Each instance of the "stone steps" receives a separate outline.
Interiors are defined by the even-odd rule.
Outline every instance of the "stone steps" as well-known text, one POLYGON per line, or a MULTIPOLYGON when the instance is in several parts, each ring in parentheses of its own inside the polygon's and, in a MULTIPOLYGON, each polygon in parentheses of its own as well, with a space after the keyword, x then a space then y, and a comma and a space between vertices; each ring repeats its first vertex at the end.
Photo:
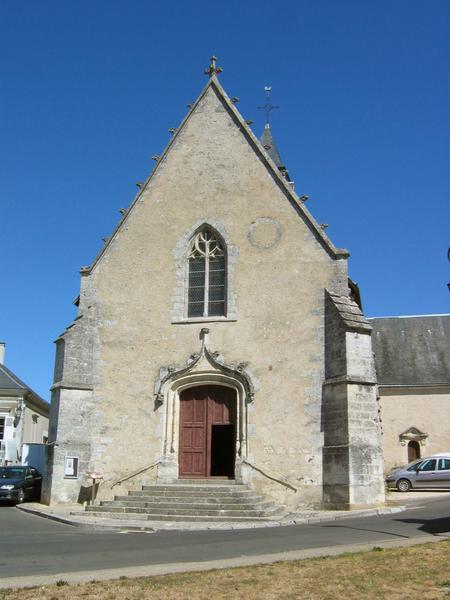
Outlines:
POLYGON ((209 517, 216 516, 225 516, 231 518, 235 516, 246 517, 262 517, 267 515, 264 510, 244 508, 236 509, 221 509, 188 507, 182 508, 175 508, 157 507, 153 508, 141 507, 100 506, 94 506, 92 507, 87 507, 85 511, 94 513, 107 512, 117 512, 131 515, 138 514, 145 514, 150 515, 162 513, 168 516, 173 516, 182 515, 186 517, 194 516, 205 516, 209 517))
POLYGON ((261 497, 252 492, 245 494, 241 493, 235 494, 210 494, 190 492, 191 493, 178 493, 178 490, 171 493, 159 494, 152 494, 148 491, 144 494, 133 491, 126 495, 116 495, 113 500, 122 501, 130 500, 140 502, 152 501, 157 502, 164 502, 168 500, 179 502, 188 502, 193 501, 209 503, 210 502, 242 502, 246 503, 251 502, 257 502, 261 500, 261 497))
POLYGON ((273 520, 282 516, 283 510, 277 507, 273 503, 267 502, 246 486, 225 480, 186 480, 182 480, 174 484, 143 486, 141 491, 130 491, 127 496, 115 496, 114 500, 106 500, 97 505, 86 507, 85 516, 118 519, 143 520, 190 521, 236 521, 273 520))
POLYGON ((273 507, 268 503, 254 505, 250 504, 240 504, 230 503, 212 504, 198 503, 192 502, 188 504, 178 503, 173 502, 157 503, 148 502, 144 503, 121 501, 102 501, 98 507, 105 510, 126 509, 138 509, 149 513, 154 512, 160 512, 184 510, 191 512, 201 513, 203 511, 250 511, 254 510, 263 511, 270 511, 273 507))
MULTIPOLYGON (((114 506, 157 507, 170 506, 175 508, 186 506, 202 508, 247 508, 255 505, 262 506, 261 501, 246 502, 239 499, 229 498, 217 499, 219 498, 200 498, 190 497, 187 502, 185 498, 168 497, 160 499, 154 499, 150 497, 145 497, 145 500, 141 500, 135 497, 117 497, 113 500, 105 501, 100 502, 99 506, 114 506)), ((270 509, 270 504, 265 502, 264 506, 270 509)))
POLYGON ((196 478, 192 479, 184 478, 178 480, 175 485, 180 486, 185 485, 206 486, 231 486, 235 487, 239 486, 243 486, 243 484, 238 484, 234 479, 221 478, 209 478, 208 479, 202 478, 196 478))
POLYGON ((134 497, 150 497, 154 498, 159 497, 163 498, 169 496, 186 497, 184 498, 194 497, 198 498, 202 497, 206 498, 211 497, 218 497, 226 498, 224 497, 247 498, 252 499, 257 495, 250 490, 239 490, 233 491, 225 490, 215 491, 196 490, 192 488, 188 490, 185 489, 176 491, 172 490, 157 490, 153 491, 149 489, 130 492, 134 497))
POLYGON ((142 492, 144 493, 150 491, 152 494, 156 492, 165 493, 169 492, 173 493, 175 487, 180 492, 206 493, 211 494, 220 493, 224 494, 249 492, 249 488, 242 484, 226 485, 206 485, 184 484, 172 484, 166 485, 142 486, 142 492))
MULTIPOLYGON (((211 516, 209 517, 201 515, 198 516, 192 515, 188 517, 179 515, 154 514, 150 515, 143 513, 130 515, 129 513, 105 512, 72 512, 71 514, 75 516, 88 516, 93 518, 108 519, 122 521, 155 521, 178 522, 209 522, 213 523, 218 522, 243 522, 273 522, 278 517, 275 515, 260 517, 250 517, 233 516, 233 518, 226 516, 211 516)), ((281 518, 282 514, 277 516, 281 518)))

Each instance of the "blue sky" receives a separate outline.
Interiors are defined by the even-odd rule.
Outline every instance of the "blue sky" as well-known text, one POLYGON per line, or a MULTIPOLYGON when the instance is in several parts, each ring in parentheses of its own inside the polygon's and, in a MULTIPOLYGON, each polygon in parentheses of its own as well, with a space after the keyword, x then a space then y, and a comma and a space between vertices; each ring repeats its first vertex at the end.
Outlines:
POLYGON ((449 313, 447 248, 449 244, 449 111, 450 3, 446 0, 332 0, 189 2, 169 0, 164 3, 136 0, 21 1, 0 3, 0 148, 2 292, 0 296, 0 340, 6 342, 6 364, 47 400, 52 379, 55 339, 76 315, 72 302, 79 292, 79 267, 91 262, 119 219, 119 208, 128 206, 136 193, 135 182, 145 179, 153 165, 151 155, 160 153, 169 139, 168 128, 177 126, 205 83, 203 72, 214 52, 224 70, 219 78, 230 96, 240 96, 239 111, 254 122, 252 128, 259 137, 265 119, 257 107, 264 103, 264 85, 273 86, 272 102, 281 107, 272 113, 272 132, 299 194, 309 194, 308 208, 320 223, 329 222, 328 234, 336 246, 350 249, 350 276, 360 284, 367 316, 449 313))

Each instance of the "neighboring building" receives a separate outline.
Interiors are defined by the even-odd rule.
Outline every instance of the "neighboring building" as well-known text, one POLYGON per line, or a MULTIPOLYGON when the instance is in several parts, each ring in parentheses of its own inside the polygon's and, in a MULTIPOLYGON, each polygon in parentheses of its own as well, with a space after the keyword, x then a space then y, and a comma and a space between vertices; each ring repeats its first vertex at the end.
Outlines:
POLYGON ((48 436, 49 404, 39 396, 3 364, 5 347, 4 343, 0 343, 0 464, 9 463, 20 463, 22 456, 22 445, 27 444, 46 443, 48 436))
POLYGON ((75 502, 82 488, 91 485, 90 472, 101 474, 100 500, 152 481, 173 482, 181 478, 228 478, 249 484, 257 491, 292 510, 305 505, 348 508, 376 506, 384 502, 383 470, 371 330, 349 288, 347 269, 348 251, 336 248, 296 194, 267 125, 260 143, 221 86, 214 59, 208 71, 210 79, 163 153, 156 158, 156 166, 101 251, 90 267, 82 267, 78 317, 58 339, 49 436, 53 455, 45 493, 47 502, 75 502))
POLYGON ((373 328, 373 340, 380 399, 383 434, 383 450, 386 469, 405 464, 415 458, 441 452, 450 452, 450 315, 425 315, 417 316, 374 318, 368 320, 373 328))

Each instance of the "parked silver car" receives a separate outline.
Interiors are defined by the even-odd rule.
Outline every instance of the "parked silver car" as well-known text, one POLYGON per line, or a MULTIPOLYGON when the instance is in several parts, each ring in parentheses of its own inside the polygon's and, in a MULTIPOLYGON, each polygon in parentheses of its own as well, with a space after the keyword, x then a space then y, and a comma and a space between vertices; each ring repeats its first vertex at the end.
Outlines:
POLYGON ((386 481, 389 488, 397 488, 398 491, 407 492, 411 489, 441 489, 450 488, 450 454, 437 454, 430 457, 416 460, 404 467, 395 469, 387 476, 386 481))

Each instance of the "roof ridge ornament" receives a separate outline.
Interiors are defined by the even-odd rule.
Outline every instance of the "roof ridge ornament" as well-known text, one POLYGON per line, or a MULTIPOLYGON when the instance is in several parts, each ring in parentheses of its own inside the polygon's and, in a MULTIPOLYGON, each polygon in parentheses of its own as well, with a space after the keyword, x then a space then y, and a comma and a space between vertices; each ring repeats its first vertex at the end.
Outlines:
POLYGON ((204 74, 209 76, 210 78, 222 72, 223 70, 222 68, 217 66, 216 61, 217 61, 217 57, 213 55, 210 60, 210 64, 208 68, 204 70, 204 74))
POLYGON ((268 85, 267 84, 264 88, 264 89, 266 93, 266 101, 265 105, 257 107, 257 108, 265 111, 265 127, 269 127, 270 112, 275 109, 281 108, 280 107, 276 105, 272 105, 270 101, 271 100, 270 96, 271 96, 272 87, 268 85))

